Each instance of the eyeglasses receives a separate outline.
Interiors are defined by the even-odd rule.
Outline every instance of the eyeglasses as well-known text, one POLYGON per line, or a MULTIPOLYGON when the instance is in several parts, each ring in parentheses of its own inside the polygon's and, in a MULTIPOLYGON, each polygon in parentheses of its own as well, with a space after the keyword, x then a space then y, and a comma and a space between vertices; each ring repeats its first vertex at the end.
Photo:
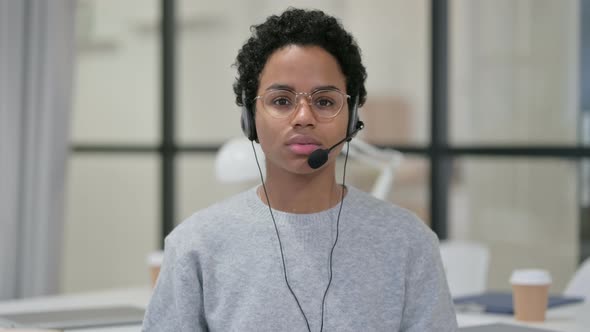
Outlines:
POLYGON ((299 97, 305 96, 308 100, 308 104, 311 108, 320 118, 327 119, 336 117, 342 109, 345 102, 350 96, 345 94, 340 91, 335 89, 319 90, 312 93, 301 92, 297 93, 289 90, 279 89, 266 91, 266 93, 255 97, 254 100, 261 99, 265 111, 275 118, 285 118, 292 114, 299 104, 299 97))

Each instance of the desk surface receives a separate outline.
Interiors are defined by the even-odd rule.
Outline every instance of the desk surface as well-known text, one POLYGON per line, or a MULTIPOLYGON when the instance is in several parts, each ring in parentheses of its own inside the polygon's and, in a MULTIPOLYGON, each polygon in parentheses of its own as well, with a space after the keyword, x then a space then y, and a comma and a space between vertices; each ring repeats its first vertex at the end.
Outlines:
MULTIPOLYGON (((151 295, 151 289, 148 287, 139 287, 135 288, 118 289, 77 294, 54 296, 41 297, 10 301, 0 302, 0 316, 3 314, 25 312, 62 309, 75 309, 107 306, 130 305, 145 308, 151 295)), ((67 332, 138 332, 142 329, 140 325, 129 325, 118 327, 110 327, 87 329, 69 329, 67 332)))
POLYGON ((563 332, 586 332, 590 331, 590 320, 587 319, 590 315, 590 306, 583 303, 568 305, 552 308, 547 311, 545 322, 533 323, 526 323, 515 320, 513 316, 509 315, 469 312, 457 312, 457 320, 460 327, 480 325, 492 323, 505 323, 539 328, 563 332), (584 311, 586 316, 581 316, 584 311))
MULTIPOLYGON (((80 294, 42 297, 19 300, 0 302, 0 314, 46 310, 83 308, 114 305, 131 305, 145 308, 151 295, 151 289, 147 287, 139 287, 137 288, 119 289, 80 294)), ((498 322, 523 325, 548 329, 564 332, 590 332, 590 321, 581 322, 582 312, 586 312, 586 317, 590 317, 590 305, 574 304, 550 309, 547 313, 547 320, 542 323, 524 323, 516 321, 512 316, 471 312, 457 312, 457 319, 460 326, 472 326, 498 322)), ((79 329, 67 330, 71 332, 141 332, 141 325, 128 325, 128 326, 87 329, 79 329)))

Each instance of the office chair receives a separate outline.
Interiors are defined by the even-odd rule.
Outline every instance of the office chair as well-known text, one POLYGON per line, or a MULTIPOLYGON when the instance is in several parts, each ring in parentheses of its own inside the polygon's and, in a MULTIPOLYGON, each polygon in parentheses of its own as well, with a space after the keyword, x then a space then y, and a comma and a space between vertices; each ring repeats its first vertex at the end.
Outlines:
POLYGON ((564 295, 571 296, 576 296, 585 297, 586 301, 590 301, 590 258, 587 258, 579 267, 573 275, 564 291, 564 295))
POLYGON ((480 243, 475 242, 452 240, 445 240, 440 242, 440 252, 450 291, 452 297, 457 297, 476 294, 484 292, 486 288, 489 260, 490 253, 488 247, 480 243))

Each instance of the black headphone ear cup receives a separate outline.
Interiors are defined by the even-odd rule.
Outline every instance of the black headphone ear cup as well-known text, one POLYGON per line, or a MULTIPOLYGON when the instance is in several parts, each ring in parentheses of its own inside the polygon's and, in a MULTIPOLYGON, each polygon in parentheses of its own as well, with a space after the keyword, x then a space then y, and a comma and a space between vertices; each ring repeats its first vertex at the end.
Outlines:
POLYGON ((257 141, 257 135, 254 117, 253 112, 248 109, 246 105, 246 100, 245 91, 242 91, 242 101, 243 107, 242 105, 241 120, 241 127, 243 132, 247 138, 251 141, 257 141))
POLYGON ((353 131, 357 129, 357 126, 359 122, 358 109, 358 94, 355 98, 353 105, 349 113, 349 123, 347 131, 347 136, 349 136, 353 131))
POLYGON ((243 132, 247 138, 251 141, 257 141, 257 136, 254 118, 252 114, 253 113, 249 111, 246 106, 242 106, 241 123, 241 127, 243 132))

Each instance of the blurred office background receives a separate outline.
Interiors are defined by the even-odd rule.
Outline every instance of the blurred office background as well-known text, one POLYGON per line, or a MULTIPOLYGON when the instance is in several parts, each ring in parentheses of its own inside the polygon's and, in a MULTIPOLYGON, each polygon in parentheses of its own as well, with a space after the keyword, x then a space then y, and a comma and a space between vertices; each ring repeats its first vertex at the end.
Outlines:
MULTIPOLYGON (((590 49, 590 1, 578 0, 372 0, 363 2, 348 0, 294 1, 258 0, 239 1, 163 0, 73 0, 75 33, 70 113, 67 121, 69 152, 65 176, 63 221, 60 234, 47 233, 62 246, 54 251, 56 268, 53 290, 64 293, 148 284, 145 256, 160 248, 163 236, 194 211, 252 186, 257 182, 230 184, 217 181, 214 170, 216 152, 225 141, 241 135, 238 110, 231 87, 236 73, 232 66, 237 52, 250 33, 249 27, 290 6, 322 9, 338 17, 359 42, 368 72, 368 101, 359 114, 368 127, 358 136, 381 147, 403 151, 405 159, 397 170, 390 201, 414 211, 444 239, 478 241, 490 247, 491 257, 487 288, 507 290, 509 274, 514 268, 537 267, 549 269, 554 279, 552 291, 561 292, 581 260, 590 255, 590 148, 590 49)), ((346 182, 368 191, 378 174, 359 160, 351 160, 346 182)))

